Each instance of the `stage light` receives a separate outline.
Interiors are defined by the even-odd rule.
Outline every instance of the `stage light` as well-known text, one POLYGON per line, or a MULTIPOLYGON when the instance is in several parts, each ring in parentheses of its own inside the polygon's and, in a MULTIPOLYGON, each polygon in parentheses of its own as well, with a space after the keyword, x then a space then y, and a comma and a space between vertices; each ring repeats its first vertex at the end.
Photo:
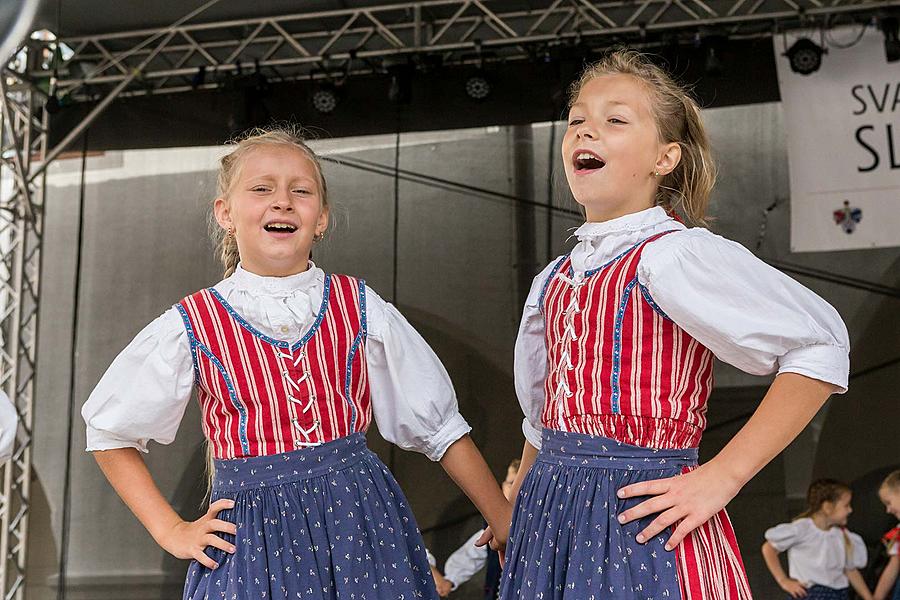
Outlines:
POLYGON ((818 70, 821 66, 823 54, 827 53, 827 49, 818 45, 808 38, 800 38, 783 54, 788 57, 792 71, 804 75, 808 75, 818 70))
POLYGON ((723 60, 723 52, 729 39, 725 36, 717 35, 706 36, 702 44, 705 48, 704 71, 706 75, 713 76, 723 75, 726 70, 725 63, 723 60))
POLYGON ((468 78, 465 83, 465 90, 468 97, 477 101, 481 101, 486 99, 490 96, 492 89, 490 84, 486 78, 480 75, 475 75, 468 78))
POLYGON ((883 17, 880 22, 880 27, 884 35, 884 42, 885 54, 887 62, 896 62, 900 61, 900 35, 900 20, 896 17, 883 17))
POLYGON ((47 113, 53 115, 58 113, 61 108, 61 104, 59 99, 55 93, 51 93, 48 97, 47 101, 45 103, 45 109, 47 113))
POLYGON ((195 89, 203 85, 204 85, 206 77, 206 66, 200 66, 197 71, 192 77, 191 82, 191 86, 195 89))
POLYGON ((707 50, 704 66, 704 71, 707 75, 716 76, 721 75, 725 71, 724 64, 718 56, 715 48, 710 46, 707 50))
POLYGON ((329 85, 321 85, 312 93, 312 103, 315 110, 322 114, 330 114, 337 108, 338 102, 338 97, 337 92, 333 86, 329 85))
POLYGON ((402 62, 396 62, 389 60, 384 62, 384 67, 391 79, 388 91, 388 98, 390 102, 397 104, 408 104, 412 101, 413 89, 413 79, 415 72, 414 66, 406 60, 402 62))

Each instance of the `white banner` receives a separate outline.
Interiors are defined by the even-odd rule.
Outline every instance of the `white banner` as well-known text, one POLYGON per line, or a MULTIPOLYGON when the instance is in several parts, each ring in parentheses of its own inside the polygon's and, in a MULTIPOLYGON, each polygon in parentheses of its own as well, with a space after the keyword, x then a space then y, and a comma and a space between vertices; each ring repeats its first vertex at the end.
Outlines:
MULTIPOLYGON (((808 75, 793 72, 785 52, 800 36, 774 37, 777 71, 784 112, 790 172, 791 208, 791 247, 793 251, 817 251, 900 246, 900 62, 886 62, 883 34, 870 25, 861 36, 859 27, 834 29, 828 32, 827 54, 823 56, 819 70, 808 75)), ((820 45, 819 32, 810 32, 806 36, 820 45)))

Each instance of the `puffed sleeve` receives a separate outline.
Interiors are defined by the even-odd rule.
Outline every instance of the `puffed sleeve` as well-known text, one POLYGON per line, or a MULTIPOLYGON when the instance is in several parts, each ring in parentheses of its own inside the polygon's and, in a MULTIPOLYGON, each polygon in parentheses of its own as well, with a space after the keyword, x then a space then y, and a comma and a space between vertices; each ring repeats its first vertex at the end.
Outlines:
POLYGON ((518 400, 525 416, 522 426, 523 433, 527 441, 535 448, 540 448, 542 427, 541 416, 544 407, 545 393, 544 388, 547 372, 547 354, 545 338, 544 319, 541 309, 542 294, 547 280, 559 259, 556 259, 535 277, 526 300, 514 350, 514 384, 518 400))
POLYGON ((418 451, 434 461, 440 461, 449 446, 472 430, 458 410, 458 403, 450 378, 441 362, 425 341, 398 311, 367 287, 366 291, 367 327, 366 356, 373 413, 380 433, 388 441, 404 449, 418 451))
POLYGON ((15 407, 10 399, 0 390, 0 463, 4 462, 10 459, 13 453, 15 437, 18 425, 18 415, 15 407))
POLYGON ((780 524, 767 530, 764 535, 766 540, 778 551, 783 552, 804 540, 804 525, 803 520, 798 520, 792 522, 780 524))
POLYGON ((647 246, 638 269, 638 278, 642 289, 665 315, 713 352, 718 358, 746 372, 756 375, 791 372, 833 384, 841 394, 847 390, 849 370, 849 337, 841 317, 833 307, 804 286, 758 259, 744 247, 701 228, 695 228, 667 235, 647 246))
POLYGON ((849 542, 847 552, 847 569, 862 569, 866 567, 868 559, 866 545, 863 539, 858 534, 851 532, 845 531, 849 542))
POLYGON ((150 439, 165 445, 173 441, 191 396, 194 374, 189 340, 181 317, 176 308, 172 308, 145 327, 115 359, 81 408, 87 431, 87 452, 129 447, 145 452, 150 439))

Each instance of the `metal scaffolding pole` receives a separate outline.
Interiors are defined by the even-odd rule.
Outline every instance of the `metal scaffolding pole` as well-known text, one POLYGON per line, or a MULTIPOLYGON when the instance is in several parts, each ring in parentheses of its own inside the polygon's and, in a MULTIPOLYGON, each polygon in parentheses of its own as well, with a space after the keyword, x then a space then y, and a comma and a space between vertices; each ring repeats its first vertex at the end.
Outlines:
POLYGON ((41 249, 43 228, 44 180, 30 176, 45 155, 47 143, 47 116, 40 108, 41 95, 16 73, 4 73, 0 85, 0 200, 0 386, 14 402, 19 418, 19 423, 12 460, 0 466, 0 590, 3 599, 24 599, 26 556, 30 497, 33 417, 37 347, 41 249))
MULTIPOLYGON (((0 589, 4 600, 23 600, 26 559, 31 472, 31 452, 40 288, 41 257, 46 170, 50 163, 71 144, 141 71, 172 38, 169 32, 141 60, 71 132, 51 150, 48 146, 48 112, 42 109, 46 96, 23 76, 7 69, 0 71, 0 221, 0 386, 15 403, 20 422, 12 460, 0 467, 0 589)), ((32 46, 28 61, 36 63, 40 48, 32 46)))

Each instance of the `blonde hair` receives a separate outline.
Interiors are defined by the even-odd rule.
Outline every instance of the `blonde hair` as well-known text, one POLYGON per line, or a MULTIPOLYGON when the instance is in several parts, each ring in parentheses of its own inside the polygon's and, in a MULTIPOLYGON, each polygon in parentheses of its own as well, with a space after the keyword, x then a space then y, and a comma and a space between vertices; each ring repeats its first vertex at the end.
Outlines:
MULTIPOLYGON (((319 158, 307 144, 302 129, 293 125, 285 124, 262 128, 254 128, 227 143, 235 148, 221 158, 217 179, 217 198, 221 197, 227 201, 228 196, 239 177, 243 159, 253 150, 266 146, 285 146, 297 149, 313 164, 323 209, 329 206, 327 195, 327 185, 319 158)), ((235 236, 222 228, 216 220, 212 210, 209 221, 210 235, 216 248, 216 252, 223 266, 224 278, 233 274, 240 260, 239 250, 235 236)), ((214 458, 211 446, 207 440, 206 457, 207 479, 207 492, 203 503, 209 500, 215 472, 214 458)), ((211 209, 216 200, 212 200, 211 209)))
MULTIPOLYGON (((285 146, 294 148, 302 152, 314 166, 323 208, 329 206, 327 196, 327 186, 319 158, 307 144, 302 128, 292 125, 277 125, 265 128, 254 128, 227 143, 235 148, 221 158, 217 179, 217 196, 227 200, 228 196, 239 177, 243 159, 252 151, 264 146, 285 146)), ((235 270, 240 259, 238 247, 235 237, 224 230, 210 214, 210 235, 216 248, 216 252, 223 265, 225 278, 230 276, 235 270)))
POLYGON ((882 482, 880 488, 888 488, 892 491, 900 491, 900 470, 894 470, 888 474, 882 482))
POLYGON ((646 55, 633 50, 619 48, 611 51, 598 61, 588 66, 569 90, 569 107, 574 104, 583 87, 594 78, 606 75, 628 75, 642 81, 650 96, 650 108, 655 118, 660 140, 664 143, 677 143, 681 149, 681 159, 675 169, 661 178, 655 202, 669 212, 678 211, 693 224, 706 225, 706 212, 710 195, 716 179, 716 169, 712 156, 710 143, 700 115, 699 106, 686 89, 677 83, 660 67, 652 63, 646 55))

